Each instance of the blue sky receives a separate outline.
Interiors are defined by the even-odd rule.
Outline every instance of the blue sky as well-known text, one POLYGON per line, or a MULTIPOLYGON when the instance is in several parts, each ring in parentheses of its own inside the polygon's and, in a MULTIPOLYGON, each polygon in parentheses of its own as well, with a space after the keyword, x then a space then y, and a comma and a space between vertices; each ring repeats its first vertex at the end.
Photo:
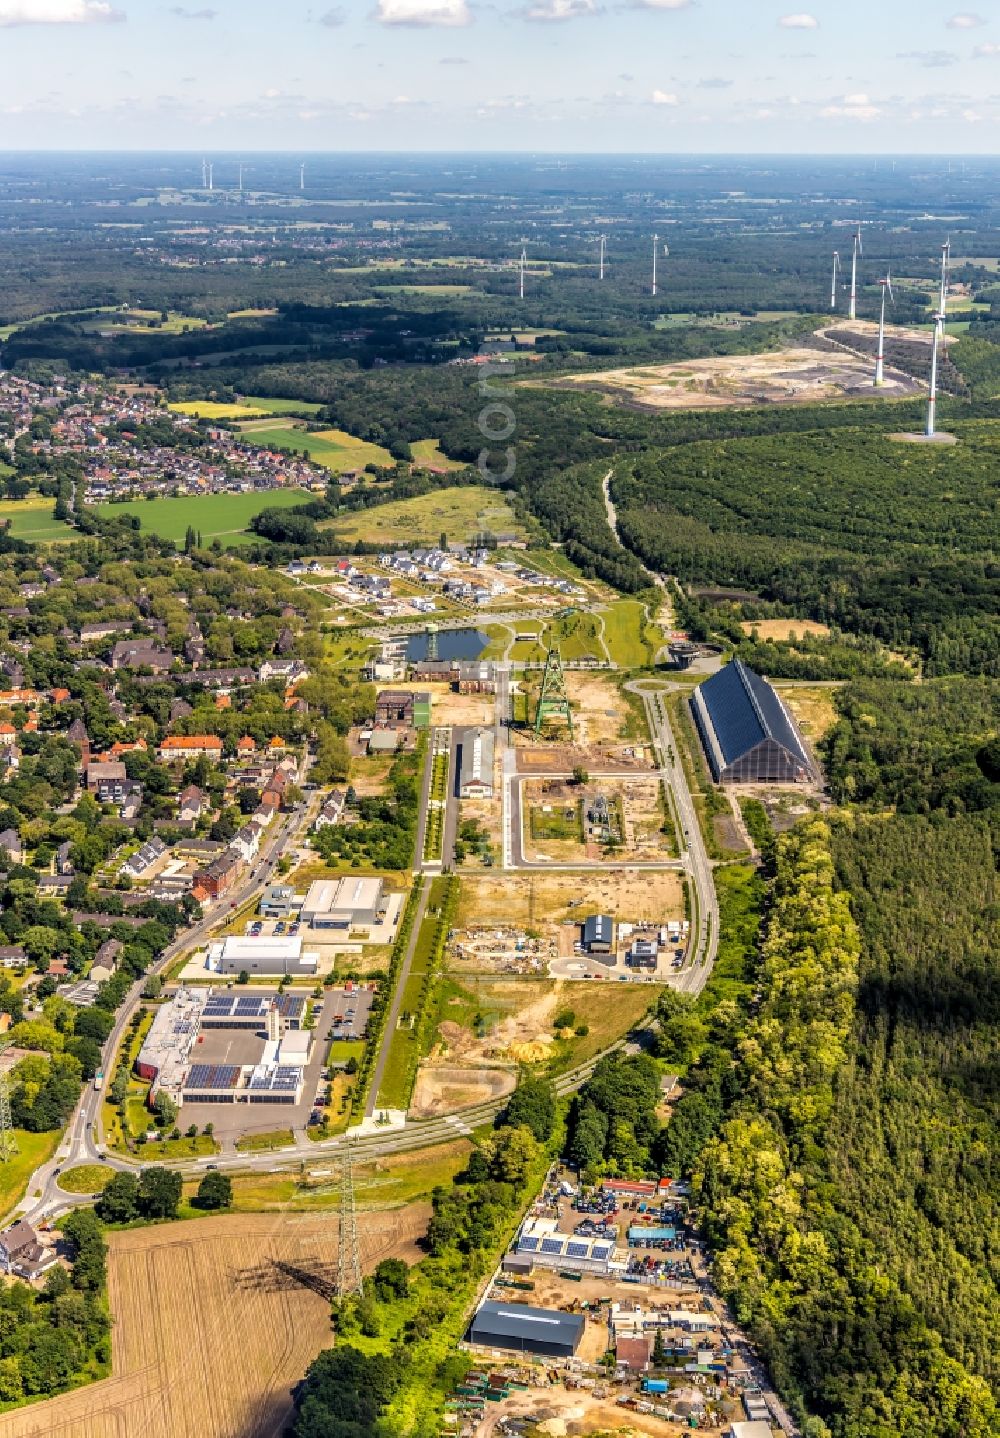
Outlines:
POLYGON ((0 0, 0 47, 5 85, 0 101, 0 148, 151 148, 213 150, 461 149, 578 151, 896 153, 993 153, 1000 119, 1000 6, 988 0, 969 10, 925 0, 826 0, 797 9, 767 0, 314 0, 190 0, 177 5, 156 0, 0 0))

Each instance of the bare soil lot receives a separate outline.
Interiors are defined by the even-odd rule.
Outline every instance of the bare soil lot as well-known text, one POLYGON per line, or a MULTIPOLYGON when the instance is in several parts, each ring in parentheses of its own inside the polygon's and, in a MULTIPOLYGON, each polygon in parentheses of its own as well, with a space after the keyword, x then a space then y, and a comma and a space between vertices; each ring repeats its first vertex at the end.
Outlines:
POLYGON ((594 872, 485 874, 464 878, 455 928, 494 924, 520 927, 546 933, 569 917, 582 924, 585 917, 602 911, 632 923, 651 916, 657 922, 684 915, 681 878, 677 871, 606 869, 594 872))
MULTIPOLYGON (((336 1272, 337 1228, 327 1215, 225 1215, 109 1234, 109 1294, 112 1317, 113 1377, 86 1388, 0 1417, 0 1438, 179 1438, 183 1435, 216 1438, 278 1438, 292 1415, 291 1391, 317 1353, 331 1342, 329 1298, 303 1281, 333 1281, 336 1272)), ((415 1240, 425 1230, 430 1205, 414 1204, 390 1213, 358 1214, 362 1261, 366 1272, 386 1255, 417 1259, 415 1240)))
POLYGON ((532 862, 542 858, 558 863, 591 862, 602 858, 610 834, 624 856, 638 862, 666 861, 677 851, 670 832, 662 832, 667 819, 664 809, 665 795, 658 777, 592 777, 583 787, 557 780, 526 780, 521 786, 525 858, 532 862), (610 827, 602 825, 598 816, 598 800, 606 802, 610 827))
POLYGON ((747 621, 740 626, 747 635, 757 633, 762 640, 795 641, 807 636, 826 637, 831 633, 827 625, 814 621, 796 618, 747 621))
POLYGON ((613 401, 654 409, 687 409, 755 406, 759 404, 798 404, 852 397, 899 399, 919 392, 919 382, 900 372, 887 367, 883 388, 874 391, 871 361, 843 350, 824 350, 803 345, 755 355, 721 356, 669 364, 618 369, 582 376, 568 376, 548 383, 554 387, 595 390, 613 401))
POLYGON ((502 1097, 513 1091, 516 1081, 515 1072, 488 1068, 463 1067, 443 1064, 436 1066, 423 1065, 418 1075, 409 1112, 412 1117, 434 1117, 454 1112, 459 1109, 502 1097))

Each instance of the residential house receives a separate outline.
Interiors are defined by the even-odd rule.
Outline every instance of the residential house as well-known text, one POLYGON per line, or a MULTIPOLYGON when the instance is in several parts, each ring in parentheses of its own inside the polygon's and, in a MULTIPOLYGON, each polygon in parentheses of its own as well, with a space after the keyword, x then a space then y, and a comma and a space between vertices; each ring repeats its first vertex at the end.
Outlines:
POLYGON ((118 761, 110 762, 91 762, 86 767, 85 773, 86 787, 90 793, 97 794, 102 786, 118 784, 124 784, 127 780, 127 772, 124 764, 118 761))
POLYGON ((20 1219, 0 1235, 0 1266, 5 1272, 30 1280, 36 1280, 59 1260, 54 1249, 43 1247, 35 1231, 27 1221, 20 1219))
POLYGON ((23 849, 19 835, 16 829, 8 828, 0 833, 0 853, 3 853, 10 862, 20 864, 23 859, 23 849))
POLYGON ((111 668, 116 671, 124 669, 149 669, 155 674, 165 673, 170 669, 174 661, 174 654, 162 645, 147 637, 139 637, 120 641, 114 645, 111 654, 111 668))
POLYGON ((217 762, 223 757, 223 742, 218 736, 207 734, 187 736, 169 736, 162 741, 157 752, 157 757, 163 762, 173 762, 205 756, 217 762))
POLYGON ((346 802, 346 792, 334 789, 324 804, 315 822, 315 826, 317 830, 337 824, 341 820, 344 813, 346 802))
POLYGON ((206 810, 206 797, 199 787, 193 784, 186 787, 178 797, 178 818, 183 822, 196 822, 206 810))

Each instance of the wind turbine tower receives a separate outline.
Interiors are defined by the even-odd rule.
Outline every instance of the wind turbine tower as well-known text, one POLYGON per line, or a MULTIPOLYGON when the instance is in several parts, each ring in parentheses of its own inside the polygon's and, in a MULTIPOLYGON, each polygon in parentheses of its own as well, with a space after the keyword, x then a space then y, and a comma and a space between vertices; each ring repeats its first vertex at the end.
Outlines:
POLYGON ((304 192, 305 186, 305 165, 303 162, 300 166, 300 191, 304 192))
POLYGON ((244 191, 243 182, 244 167, 241 161, 238 168, 238 185, 239 193, 242 197, 244 191))
POLYGON ((928 439, 934 438, 936 433, 936 413, 939 347, 944 331, 945 314, 939 312, 934 318, 935 322, 932 346, 932 357, 929 389, 927 422, 925 434, 928 439))
POLYGON ((209 191, 214 191, 214 177, 213 172, 214 168, 212 162, 209 162, 208 167, 208 187, 209 191))
POLYGON ((840 266, 839 252, 835 250, 833 253, 833 266, 831 290, 831 300, 830 305, 831 311, 836 310, 837 296, 837 282, 840 266))
POLYGON ((886 300, 887 294, 890 301, 894 303, 891 282, 891 273, 887 271, 885 279, 880 282, 882 290, 878 345, 875 378, 874 382, 875 386, 881 386, 884 381, 884 351, 886 300))
POLYGON ((853 236, 851 281, 849 315, 849 320, 857 320, 857 263, 859 255, 863 255, 862 234, 860 222, 853 236))
POLYGON ((519 263, 519 295, 521 300, 524 300, 525 288, 526 247, 522 247, 519 263))
POLYGON ((942 246, 940 292, 938 313, 940 320, 942 343, 946 340, 944 325, 946 318, 949 281, 950 257, 950 237, 942 246))
POLYGON ((599 279, 603 282, 605 274, 606 236, 603 233, 600 237, 600 252, 599 279))
POLYGON ((208 184, 207 173, 207 161, 203 157, 202 164, 202 188, 206 189, 208 184))
POLYGON ((657 293, 657 257, 658 235, 654 233, 653 238, 652 267, 652 295, 655 297, 657 293))

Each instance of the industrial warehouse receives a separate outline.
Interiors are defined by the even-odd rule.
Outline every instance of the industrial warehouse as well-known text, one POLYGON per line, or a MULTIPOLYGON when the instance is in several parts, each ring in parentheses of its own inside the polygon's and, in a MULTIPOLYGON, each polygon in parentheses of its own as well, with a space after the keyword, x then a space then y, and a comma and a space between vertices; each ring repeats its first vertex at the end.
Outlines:
POLYGON ((815 781, 816 771, 792 717, 770 684, 737 659, 703 682, 691 696, 691 709, 713 777, 717 783, 805 783, 815 781))
POLYGON ((348 933, 352 928, 369 929, 376 927, 386 909, 382 879, 369 877, 348 877, 337 880, 318 880, 310 886, 300 913, 301 922, 316 930, 332 930, 348 933))
POLYGON ((286 976, 315 978, 318 972, 319 958, 317 954, 304 952, 301 936, 254 935, 250 936, 229 936, 208 946, 205 964, 210 971, 227 977, 244 973, 251 977, 256 976, 281 978, 286 976))
POLYGON ((135 1074, 150 1083, 149 1102, 163 1091, 175 1102, 186 1104, 263 1103, 297 1105, 303 1098, 306 1069, 313 1057, 313 1033, 306 1025, 306 999, 293 994, 245 993, 181 988, 168 1002, 158 1009, 135 1062, 135 1074))

